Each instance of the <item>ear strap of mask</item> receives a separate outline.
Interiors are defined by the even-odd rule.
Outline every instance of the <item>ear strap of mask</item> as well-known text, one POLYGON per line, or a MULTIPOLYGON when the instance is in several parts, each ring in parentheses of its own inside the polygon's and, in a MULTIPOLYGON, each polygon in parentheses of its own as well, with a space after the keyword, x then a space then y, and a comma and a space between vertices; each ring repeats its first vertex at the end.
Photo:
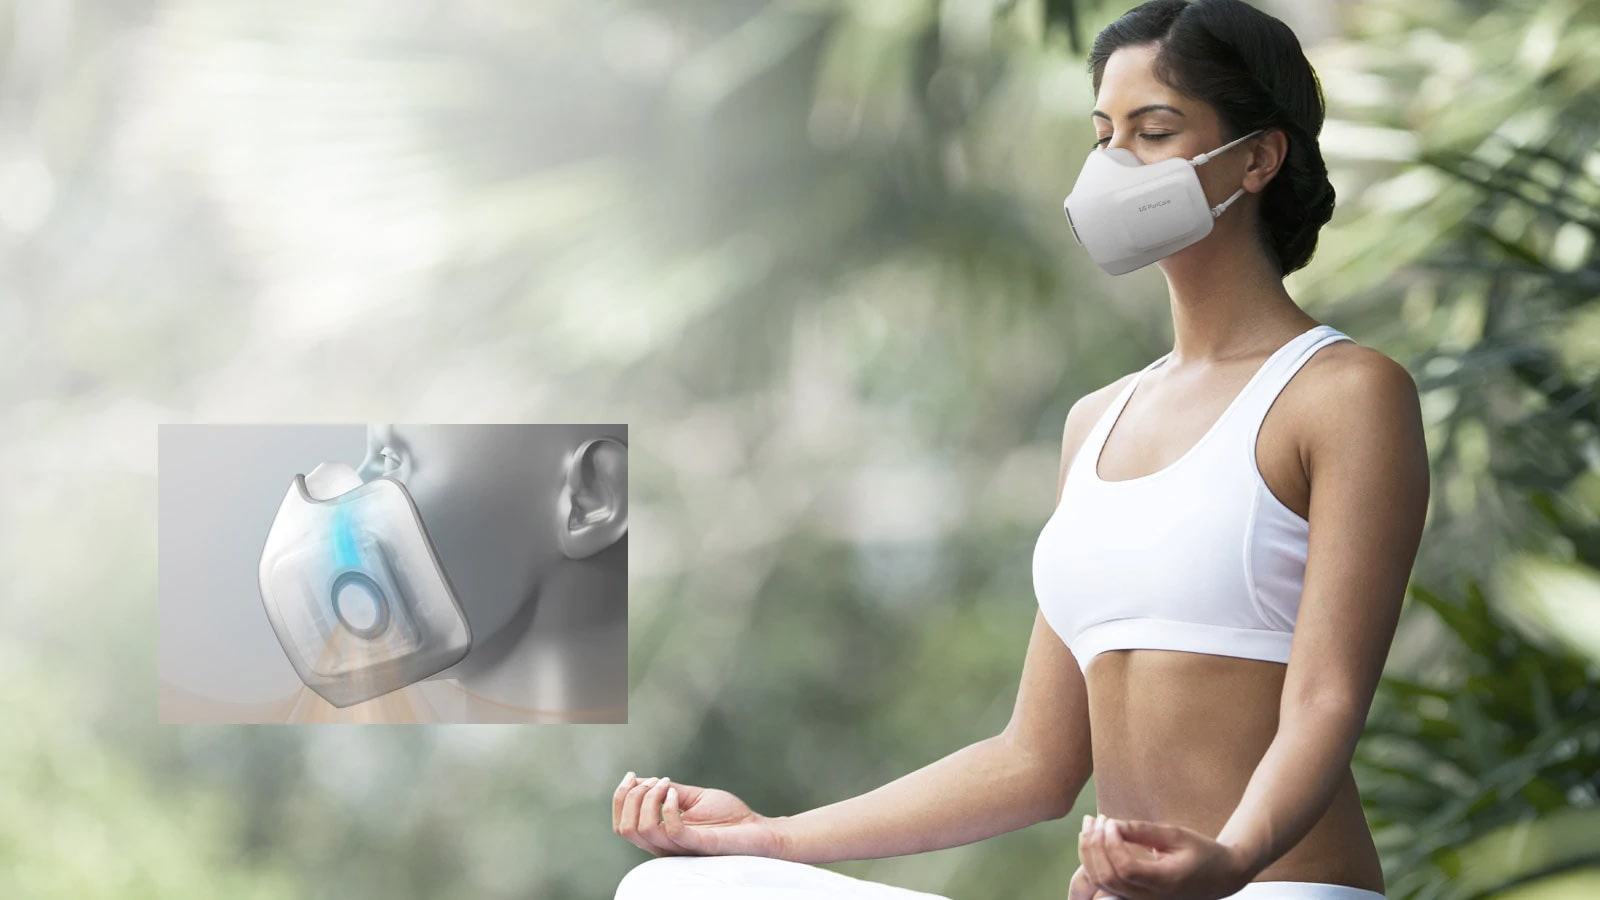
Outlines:
POLYGON ((1235 193, 1222 203, 1216 206, 1211 208, 1211 215, 1213 219, 1219 217, 1223 211, 1237 199, 1245 193, 1245 189, 1241 187, 1235 193))
POLYGON ((1192 166, 1197 167, 1214 158, 1239 143, 1260 133, 1266 129, 1257 129, 1207 153, 1201 153, 1190 161, 1192 166))

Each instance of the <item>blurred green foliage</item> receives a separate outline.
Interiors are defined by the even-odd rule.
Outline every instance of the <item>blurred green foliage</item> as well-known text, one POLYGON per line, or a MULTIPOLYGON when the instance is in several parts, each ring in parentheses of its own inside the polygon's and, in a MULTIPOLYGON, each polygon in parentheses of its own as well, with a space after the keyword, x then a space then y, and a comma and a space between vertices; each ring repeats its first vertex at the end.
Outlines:
MULTIPOLYGON (((1003 727, 1034 612, 1028 558, 1053 496, 1061 420, 1074 399, 1157 356, 1170 339, 1164 282, 1152 271, 1109 282, 1075 253, 1058 208, 1092 139, 1086 40, 1132 3, 814 2, 369 4, 14 0, 4 6, 0 170, 0 388, 10 415, 0 457, 13 481, 0 511, 1 665, 0 896, 605 897, 642 852, 609 833, 606 799, 626 769, 728 788, 768 814, 791 813, 864 791, 1003 727), (155 726, 154 424, 161 421, 581 421, 600 408, 634 435, 629 726, 365 728, 155 726)), ((1286 285, 1311 313, 1407 364, 1421 386, 1437 487, 1411 597, 1358 769, 1395 897, 1587 897, 1595 883, 1563 841, 1594 812, 1594 645, 1552 633, 1594 634, 1600 454, 1594 393, 1600 362, 1596 220, 1600 10, 1588 2, 1364 1, 1261 5, 1299 29, 1331 106, 1321 143, 1341 199, 1313 262, 1286 285), (1442 588, 1474 584, 1458 608, 1442 588)), ((839 864, 840 871, 959 897, 1059 897, 1074 867, 1071 832, 1073 816, 978 844, 919 857, 839 864)))
POLYGON ((1449 600, 1417 585, 1410 593, 1441 619, 1459 643, 1421 681, 1385 674, 1355 760, 1366 812, 1388 868, 1391 897, 1492 897, 1510 887, 1583 865, 1600 870, 1600 802, 1600 660, 1530 640, 1517 625, 1496 613, 1478 585, 1468 584, 1461 601, 1449 600))

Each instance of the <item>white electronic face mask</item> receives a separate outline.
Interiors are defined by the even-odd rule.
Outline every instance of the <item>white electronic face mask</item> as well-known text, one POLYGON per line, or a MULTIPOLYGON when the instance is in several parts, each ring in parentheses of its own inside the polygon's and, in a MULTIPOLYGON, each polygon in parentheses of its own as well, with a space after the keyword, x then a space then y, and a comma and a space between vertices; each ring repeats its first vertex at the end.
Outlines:
POLYGON ((1064 210, 1076 241, 1088 251, 1093 261, 1112 276, 1133 271, 1172 254, 1204 238, 1212 229, 1214 220, 1245 191, 1242 187, 1217 207, 1209 206, 1195 168, 1265 129, 1258 129, 1192 160, 1176 157, 1145 165, 1125 147, 1091 150, 1072 191, 1064 201, 1064 210))
POLYGON ((465 658, 473 642, 465 613, 445 573, 414 501, 401 481, 387 474, 363 482, 355 469, 344 463, 326 462, 307 475, 296 475, 269 531, 259 563, 259 585, 266 612, 281 645, 302 681, 335 707, 345 707, 392 691, 437 673, 465 658))

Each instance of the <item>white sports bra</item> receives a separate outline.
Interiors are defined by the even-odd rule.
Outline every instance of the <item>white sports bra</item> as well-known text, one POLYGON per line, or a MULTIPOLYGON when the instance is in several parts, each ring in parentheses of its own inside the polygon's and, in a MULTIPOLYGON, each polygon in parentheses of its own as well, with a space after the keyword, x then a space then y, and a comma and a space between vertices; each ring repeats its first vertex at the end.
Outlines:
POLYGON ((1085 673, 1096 654, 1115 649, 1176 650, 1287 663, 1303 582, 1309 524, 1275 497, 1261 478, 1255 459, 1256 438, 1265 415, 1284 386, 1320 347, 1350 337, 1321 323, 1287 342, 1272 354, 1199 441, 1173 463, 1149 475, 1117 481, 1102 481, 1096 469, 1105 440, 1145 372, 1165 362, 1170 351, 1137 372, 1098 420, 1071 461, 1058 505, 1037 539, 1032 562, 1034 588, 1042 615, 1075 656, 1085 673))

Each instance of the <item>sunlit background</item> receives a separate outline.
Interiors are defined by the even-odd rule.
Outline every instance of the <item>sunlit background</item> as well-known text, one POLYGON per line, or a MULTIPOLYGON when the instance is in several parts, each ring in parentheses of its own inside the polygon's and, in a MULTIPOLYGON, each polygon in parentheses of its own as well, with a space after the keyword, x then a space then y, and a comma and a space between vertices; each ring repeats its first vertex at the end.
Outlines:
MULTIPOLYGON (((0 895, 7 897, 606 898, 644 852, 610 833, 609 795, 627 769, 733 790, 762 813, 786 815, 866 791, 1005 726, 1035 610, 1028 560, 1054 498, 1061 423, 1072 402, 1171 348, 1165 284, 1155 267, 1112 280, 1072 243, 1060 206, 1093 139, 1086 45, 1132 0, 810 0, 806 2, 320 2, 15 0, 0 4, 0 464, 0 895), (225 727, 156 725, 156 425, 161 422, 604 421, 631 423, 630 725, 225 727)), ((1593 393, 1600 373, 1600 5, 1580 0, 1260 0, 1299 34, 1330 104, 1321 142, 1339 201, 1312 263, 1286 283, 1309 313, 1405 364, 1421 386, 1436 482, 1412 592, 1357 766, 1393 898, 1576 898, 1600 895, 1600 408, 1593 393)), ((834 865, 846 873, 963 898, 1064 897, 1092 784, 1068 818, 937 854, 834 865)))

